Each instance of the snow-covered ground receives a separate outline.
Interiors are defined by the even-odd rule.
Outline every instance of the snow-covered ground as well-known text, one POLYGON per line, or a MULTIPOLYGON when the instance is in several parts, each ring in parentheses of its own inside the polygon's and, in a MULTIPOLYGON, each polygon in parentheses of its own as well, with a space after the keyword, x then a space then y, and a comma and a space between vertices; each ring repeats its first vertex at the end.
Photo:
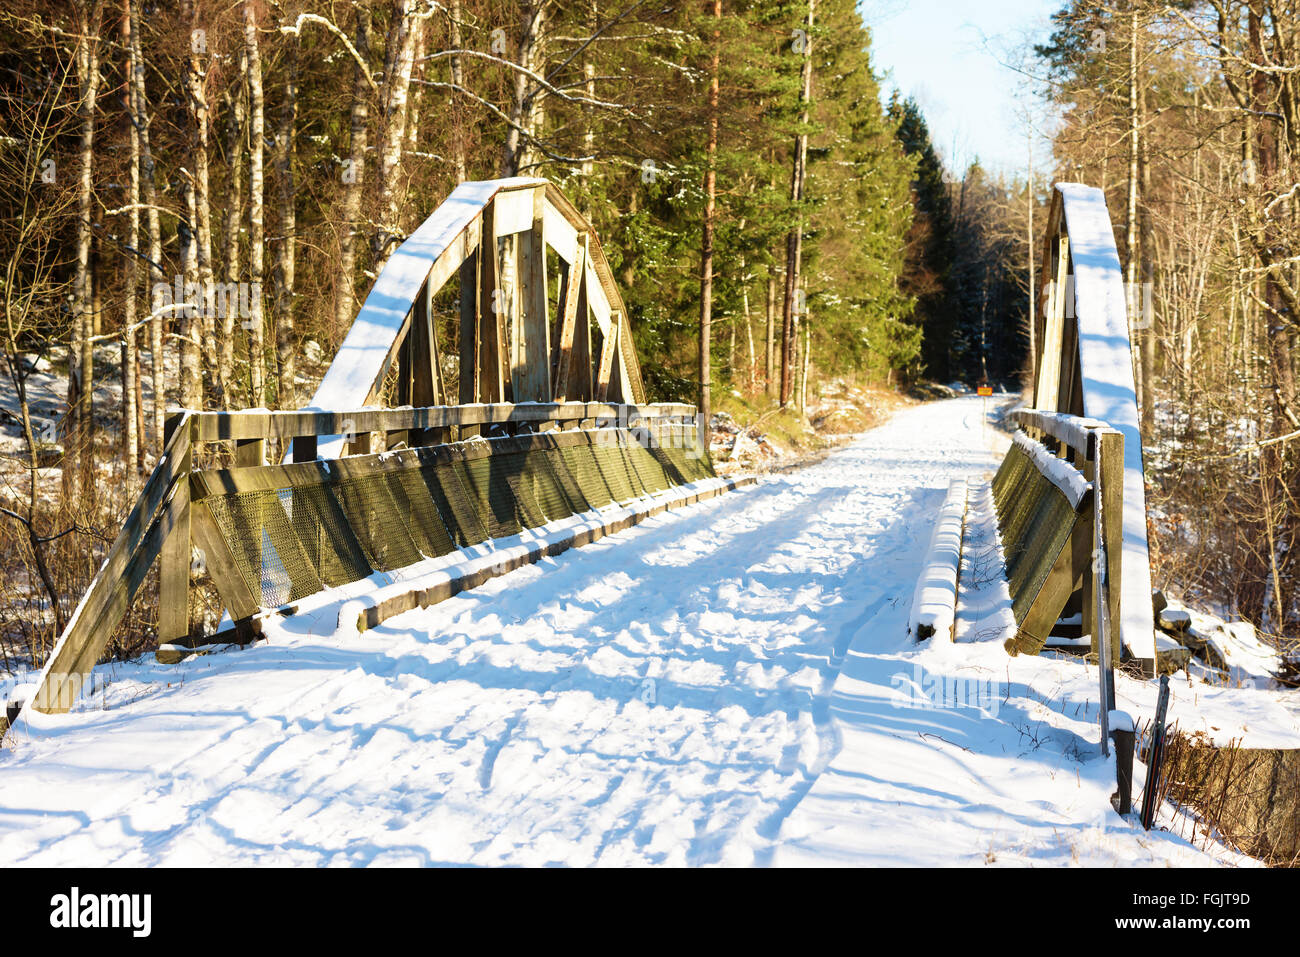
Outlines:
MULTIPOLYGON (((1007 657, 998 638, 918 647, 906 636, 909 606, 935 514, 951 479, 988 476, 1008 439, 984 423, 985 400, 967 397, 910 408, 817 464, 649 521, 633 529, 509 574, 442 604, 405 614, 361 635, 311 635, 297 618, 277 623, 265 643, 168 667, 146 663, 101 668, 101 687, 70 716, 23 715, 0 756, 0 864, 805 864, 1198 864, 1233 858, 1220 850, 1209 856, 1168 832, 1146 834, 1108 810, 1115 770, 1097 750, 1095 673, 1072 659, 1007 657)), ((1295 708, 1277 692, 1225 689, 1257 697, 1249 715, 1298 735, 1295 708)), ((1120 706, 1149 718, 1150 684, 1124 681, 1120 706)), ((1174 707, 1191 707, 1181 688, 1174 707)))

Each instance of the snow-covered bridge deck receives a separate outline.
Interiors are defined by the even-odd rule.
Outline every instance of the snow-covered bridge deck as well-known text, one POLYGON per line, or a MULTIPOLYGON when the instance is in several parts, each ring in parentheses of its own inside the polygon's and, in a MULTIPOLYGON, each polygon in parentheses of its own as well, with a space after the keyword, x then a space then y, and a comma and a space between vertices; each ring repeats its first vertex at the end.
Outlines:
MULTIPOLYGON (((988 476, 1007 440, 983 423, 984 401, 968 398, 910 408, 813 467, 776 477, 506 575, 433 607, 403 614, 364 634, 309 634, 306 616, 267 626, 268 640, 243 651, 191 659, 178 666, 114 665, 97 670, 108 682, 63 716, 25 712, 0 760, 0 861, 23 864, 477 864, 1096 863, 1203 862, 1208 859, 1176 838, 1132 828, 1107 810, 1114 768, 1097 755, 1094 669, 1048 657, 1008 658, 999 640, 918 648, 905 636, 910 598, 937 507, 951 478, 988 476), (952 709, 917 707, 932 678, 991 683, 994 695, 952 709)), ((1262 691, 1250 721, 1295 729, 1295 718, 1262 691)), ((1121 705, 1150 712, 1151 685, 1120 678, 1121 705)))

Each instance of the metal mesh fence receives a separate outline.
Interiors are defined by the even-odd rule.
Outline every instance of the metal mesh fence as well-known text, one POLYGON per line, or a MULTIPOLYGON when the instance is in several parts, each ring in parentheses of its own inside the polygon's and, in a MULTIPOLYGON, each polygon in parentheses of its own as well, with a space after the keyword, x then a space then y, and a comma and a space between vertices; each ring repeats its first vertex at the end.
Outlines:
POLYGON ((283 470, 283 487, 211 494, 203 498, 229 548, 240 577, 266 608, 281 605, 329 587, 365 578, 375 571, 389 571, 490 539, 505 537, 580 513, 714 475, 712 465, 691 428, 632 433, 621 430, 550 434, 531 439, 499 439, 490 447, 450 446, 426 449, 389 461, 367 457, 367 469, 341 469, 315 463, 283 470))

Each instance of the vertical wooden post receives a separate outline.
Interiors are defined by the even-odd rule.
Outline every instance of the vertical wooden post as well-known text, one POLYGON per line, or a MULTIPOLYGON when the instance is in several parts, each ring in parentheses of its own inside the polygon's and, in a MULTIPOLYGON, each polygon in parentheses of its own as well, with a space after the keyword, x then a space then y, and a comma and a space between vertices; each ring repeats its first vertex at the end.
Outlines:
MULTIPOLYGON (((569 268, 564 286, 557 343, 558 355, 553 393, 555 401, 564 401, 573 392, 570 381, 575 359, 575 346, 578 335, 579 313, 579 302, 585 300, 581 278, 585 272, 587 235, 583 232, 579 237, 574 259, 569 268)), ((584 326, 583 333, 589 332, 585 327, 587 320, 584 313, 580 318, 584 326)))
MULTIPOLYGON (((442 404, 442 388, 433 312, 431 285, 427 280, 415 301, 408 340, 410 346, 409 359, 411 374, 409 404, 418 407, 436 406, 442 404)), ((408 446, 424 445, 429 437, 424 429, 410 429, 407 436, 408 446)))
POLYGON ((1043 341, 1043 351, 1035 395, 1035 407, 1049 411, 1060 411, 1058 407, 1064 332, 1064 316, 1067 306, 1067 281, 1069 273, 1069 240, 1067 235, 1061 234, 1055 241, 1054 262, 1055 266, 1054 285, 1048 305, 1043 341))
POLYGON ((461 263, 459 274, 460 282, 459 315, 459 378, 458 395, 460 404, 473 404, 478 401, 479 391, 479 312, 481 304, 479 297, 479 265, 482 239, 479 247, 461 263))
POLYGON ((595 401, 602 403, 608 401, 611 373, 618 344, 618 339, 620 332, 620 325, 616 313, 611 315, 611 320, 608 331, 603 340, 595 391, 595 401))
POLYGON ((1101 464, 1099 476, 1102 513, 1102 537, 1105 549, 1108 602, 1107 606, 1111 627, 1111 661, 1117 665, 1120 661, 1122 642, 1122 609, 1121 605, 1122 585, 1124 455, 1124 438, 1122 433, 1112 429, 1096 431, 1101 464))
POLYGON ((482 214, 482 234, 479 249, 479 361, 479 391, 476 401, 488 403, 504 401, 504 385, 502 377, 505 344, 504 327, 505 318, 503 298, 500 286, 500 269, 497 239, 494 222, 495 206, 495 200, 486 206, 482 214))
POLYGON ((265 464, 265 439, 258 438, 256 439, 245 439, 236 441, 234 466, 239 468, 246 467, 259 467, 265 464))
POLYGON ((189 637, 189 613, 188 602, 191 568, 190 489, 188 477, 193 465, 194 420, 184 421, 181 413, 168 418, 167 435, 179 427, 189 431, 175 450, 180 459, 172 502, 177 511, 177 521, 163 541, 159 555, 159 593, 158 638, 161 644, 189 637))
POLYGON ((519 305, 520 320, 516 328, 515 368, 511 377, 515 387, 514 401, 548 402, 552 396, 550 372, 550 325, 548 317, 548 290, 544 233, 544 190, 538 188, 535 192, 532 229, 519 235, 518 278, 516 294, 519 305))
POLYGON ((1075 463, 1086 480, 1094 484, 1094 494, 1087 513, 1086 529, 1076 525, 1076 534, 1087 534, 1089 558, 1082 571, 1082 633, 1091 636, 1091 653, 1100 660, 1098 643, 1100 625, 1096 617, 1096 591, 1101 579, 1093 573, 1094 557, 1099 546, 1095 539, 1095 523, 1093 510, 1097 507, 1095 457, 1095 433, 1091 433, 1088 444, 1089 448, 1075 457, 1075 463))

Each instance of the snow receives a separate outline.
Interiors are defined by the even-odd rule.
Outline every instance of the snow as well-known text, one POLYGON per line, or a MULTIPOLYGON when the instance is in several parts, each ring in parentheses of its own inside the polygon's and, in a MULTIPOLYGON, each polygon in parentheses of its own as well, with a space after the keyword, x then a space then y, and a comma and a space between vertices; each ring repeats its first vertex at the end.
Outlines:
POLYGON ((1125 459, 1122 596, 1122 639, 1137 657, 1155 659, 1155 632, 1148 550, 1142 449, 1123 278, 1104 192, 1081 184, 1059 183, 1055 187, 1062 195, 1075 276, 1075 291, 1085 416, 1104 421, 1124 435, 1125 459))
POLYGON ((1196 647, 1206 645, 1218 660, 1211 667, 1220 672, 1218 678, 1233 687, 1251 687, 1268 689, 1276 686, 1275 676, 1283 669, 1283 658, 1277 649, 1260 639, 1253 625, 1243 621, 1225 622, 1220 618, 1191 609, 1172 601, 1160 617, 1183 627, 1188 645, 1196 647), (1227 671, 1217 668, 1220 661, 1227 671))
MULTIPOLYGON (((984 422, 984 399, 965 397, 909 408, 818 463, 650 520, 624 532, 513 572, 427 609, 410 611, 362 634, 334 627, 339 617, 298 615, 267 623, 268 641, 167 666, 145 661, 97 668, 95 691, 66 716, 23 713, 0 756, 0 863, 45 865, 748 864, 1198 864, 1242 861, 1217 847, 1208 855, 1173 834, 1136 828, 1109 809, 1115 767, 1098 750, 1095 670, 1067 656, 1006 656, 1000 630, 917 646, 906 634, 912 593, 939 508, 952 479, 987 480, 1008 440, 984 422)), ((1276 691, 1189 686, 1175 692, 1171 713, 1182 721, 1300 741, 1296 699, 1276 691)), ((1116 699, 1141 723, 1153 713, 1156 685, 1119 676, 1116 699)), ((346 598, 361 607, 383 583, 360 583, 346 598)), ((972 494, 972 512, 987 510, 987 484, 972 494)))
POLYGON ((956 593, 967 498, 967 482, 963 479, 953 479, 935 523, 922 573, 918 577, 912 603, 912 612, 907 632, 919 639, 933 636, 939 640, 951 640, 955 615, 956 593))
POLYGON ((1030 438, 1021 431, 1014 436, 1014 442, 1031 460, 1039 471, 1063 493, 1073 508, 1077 510, 1084 496, 1091 490, 1092 486, 1076 468, 1068 462, 1054 455, 1039 442, 1030 438))
POLYGON ((1108 727, 1113 731, 1134 733, 1136 729, 1133 718, 1128 712, 1120 710, 1110 710, 1108 713, 1108 727))
MULTIPOLYGON (((434 262, 502 189, 544 185, 546 181, 527 177, 460 183, 447 199, 394 251, 383 268, 306 410, 349 411, 363 406, 383 369, 385 360, 434 262)), ((317 451, 321 458, 339 457, 342 449, 342 437, 322 438, 317 451)))

